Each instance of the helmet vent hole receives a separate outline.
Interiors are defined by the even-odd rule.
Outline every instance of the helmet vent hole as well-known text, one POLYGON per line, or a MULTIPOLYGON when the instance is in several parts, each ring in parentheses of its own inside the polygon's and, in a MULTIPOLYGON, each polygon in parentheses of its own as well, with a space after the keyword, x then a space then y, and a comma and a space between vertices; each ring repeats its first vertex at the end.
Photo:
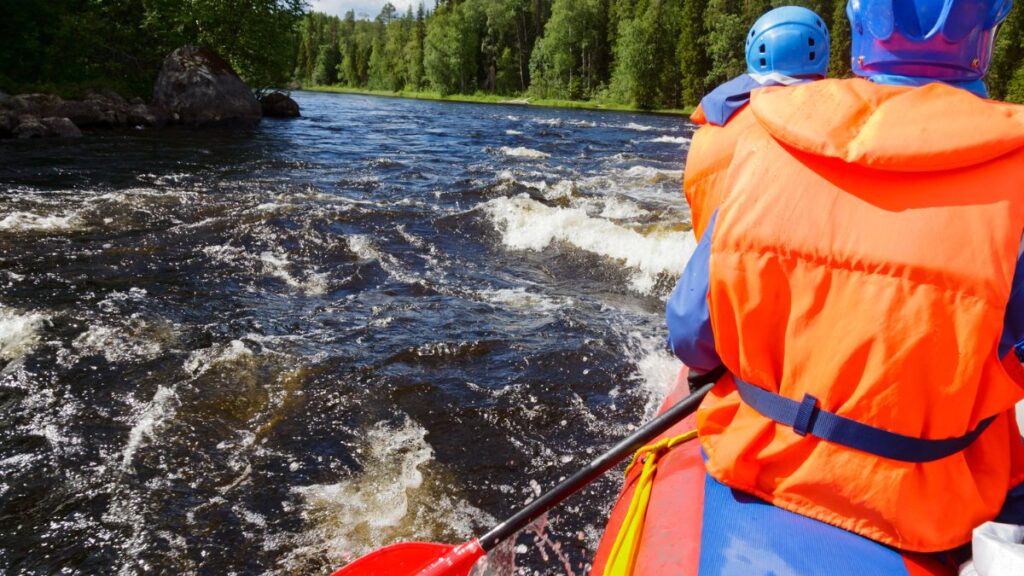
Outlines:
POLYGON ((759 52, 762 54, 766 53, 766 46, 765 44, 761 44, 759 48, 759 52))
POLYGON ((815 41, 813 37, 809 37, 811 38, 808 38, 808 45, 813 47, 814 45, 815 47, 815 41))
POLYGON ((760 62, 761 67, 766 67, 767 65, 766 59, 761 57, 760 62))
POLYGON ((810 61, 814 61, 816 58, 816 52, 812 51, 809 54, 809 59, 810 61))

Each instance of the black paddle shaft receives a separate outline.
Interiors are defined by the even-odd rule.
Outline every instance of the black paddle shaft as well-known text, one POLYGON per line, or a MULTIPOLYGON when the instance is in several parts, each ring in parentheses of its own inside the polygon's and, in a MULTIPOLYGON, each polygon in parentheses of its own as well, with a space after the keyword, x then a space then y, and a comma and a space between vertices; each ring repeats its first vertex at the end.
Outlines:
POLYGON ((564 480, 555 487, 527 505, 507 520, 498 525, 478 539, 483 550, 489 552, 500 542, 517 533, 535 519, 551 509, 633 453, 695 411, 714 383, 707 383, 643 426, 609 450, 592 461, 585 467, 564 480))

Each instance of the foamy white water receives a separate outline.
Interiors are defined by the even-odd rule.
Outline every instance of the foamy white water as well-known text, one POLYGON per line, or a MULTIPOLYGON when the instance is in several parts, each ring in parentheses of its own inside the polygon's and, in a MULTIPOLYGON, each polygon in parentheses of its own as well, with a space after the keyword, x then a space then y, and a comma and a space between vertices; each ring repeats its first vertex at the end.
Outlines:
POLYGON ((658 143, 667 143, 680 144, 680 145, 689 143, 691 140, 690 138, 682 136, 660 136, 649 141, 657 144, 658 143))
POLYGON ((582 250, 620 261, 632 270, 631 287, 644 295, 652 292, 661 274, 678 275, 696 246, 692 233, 672 230, 654 230, 645 234, 603 219, 591 217, 581 208, 553 208, 540 203, 523 194, 512 198, 498 198, 485 203, 482 208, 501 232, 504 245, 511 249, 541 251, 555 241, 566 242, 582 250))
POLYGON ((154 437, 158 432, 159 426, 168 418, 172 417, 176 401, 175 391, 169 387, 159 387, 153 398, 147 405, 130 431, 128 440, 121 454, 121 466, 126 469, 131 465, 133 457, 143 442, 154 437))
POLYGON ((96 354, 104 356, 109 362, 124 362, 134 360, 145 360, 155 358, 163 352, 165 345, 173 341, 174 335, 174 327, 167 323, 152 323, 139 319, 129 319, 124 326, 115 326, 98 323, 92 325, 72 342, 73 348, 81 354, 96 354))
POLYGON ((365 443, 358 449, 362 472, 333 484, 318 484, 292 488, 301 501, 301 515, 310 528, 299 536, 298 546, 282 563, 286 566, 301 563, 304 557, 326 557, 339 566, 363 554, 391 543, 410 539, 445 541, 453 536, 467 538, 478 528, 495 523, 493 518, 456 497, 457 488, 433 464, 434 449, 425 441, 426 430, 414 422, 408 421, 397 429, 382 421, 365 432, 365 443))
POLYGON ((637 123, 631 122, 619 127, 624 129, 645 132, 650 131, 657 130, 657 128, 652 126, 639 124, 637 123))
POLYGON ((219 364, 223 364, 237 361, 243 358, 251 358, 254 354, 243 341, 236 339, 222 345, 217 345, 207 348, 193 351, 183 366, 193 377, 197 377, 219 364))
POLYGON ((288 270, 293 267, 286 254, 266 251, 259 256, 268 274, 282 280, 289 286, 303 291, 312 295, 323 294, 328 289, 328 280, 327 275, 313 271, 305 273, 303 278, 297 278, 288 270))
POLYGON ((520 309, 533 312, 550 312, 571 305, 575 302, 570 298, 559 298, 528 291, 523 287, 511 289, 504 289, 484 290, 479 293, 482 298, 490 302, 506 307, 520 309))
POLYGON ((42 232, 62 232, 76 229, 83 224, 76 214, 64 215, 42 215, 29 212, 13 212, 0 219, 0 232, 17 232, 21 231, 42 232))
POLYGON ((526 147, 511 147, 503 146, 498 150, 504 155, 517 158, 538 159, 548 158, 551 154, 526 147))
POLYGON ((48 318, 44 315, 39 313, 22 312, 0 305, 0 360, 13 360, 28 354, 39 342, 39 334, 48 318))
MULTIPOLYGON (((5 260, 0 279, 0 301, 6 305, 0 383, 7 390, 0 419, 12 422, 0 461, 0 497, 25 505, 0 528, 0 562, 46 572, 153 573, 167 566, 187 574, 327 574, 353 555, 396 539, 461 541, 554 484, 641 421, 644 409, 672 380, 673 362, 663 350, 659 299, 685 259, 686 211, 679 193, 680 148, 648 141, 685 132, 679 119, 641 115, 434 103, 296 92, 305 116, 301 121, 266 123, 244 135, 181 133, 168 140, 153 132, 103 133, 77 142, 61 162, 43 162, 42 144, 5 150, 12 161, 0 163, 0 240, 5 260)), ((508 543, 521 569, 499 575, 583 574, 622 476, 610 474, 548 518, 543 537, 532 531, 508 543)))
POLYGON ((625 220, 638 218, 648 213, 635 202, 616 196, 611 196, 605 200, 600 216, 605 219, 618 220, 625 220))
POLYGON ((623 172, 622 175, 629 178, 643 179, 653 183, 660 182, 666 180, 680 180, 682 177, 682 170, 674 170, 660 169, 648 166, 638 165, 630 168, 623 172))

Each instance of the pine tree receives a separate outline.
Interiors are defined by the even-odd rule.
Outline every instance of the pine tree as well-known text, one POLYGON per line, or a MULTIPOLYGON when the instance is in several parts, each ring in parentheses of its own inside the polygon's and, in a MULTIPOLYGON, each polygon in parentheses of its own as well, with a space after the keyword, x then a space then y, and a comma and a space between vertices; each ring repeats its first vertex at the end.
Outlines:
POLYGON ((696 105, 705 93, 705 79, 708 73, 708 61, 705 46, 702 40, 705 34, 704 19, 704 8, 705 4, 703 0, 683 0, 680 18, 680 32, 677 53, 681 78, 681 100, 683 105, 696 105))
POLYGON ((678 101, 680 84, 675 47, 664 38, 678 38, 679 9, 669 0, 651 0, 637 3, 635 16, 620 25, 620 37, 615 49, 616 62, 612 80, 613 92, 640 108, 675 105, 678 101))
POLYGON ((830 31, 831 31, 830 77, 841 78, 849 77, 852 73, 851 66, 851 31, 849 21, 846 15, 846 0, 835 0, 830 31))
POLYGON ((996 99, 1004 99, 1019 103, 1023 102, 1021 81, 1024 76, 1020 71, 1024 66, 1024 15, 1019 7, 1012 11, 999 30, 993 53, 992 63, 987 78, 991 96, 996 99))
POLYGON ((704 40, 709 62, 709 70, 704 85, 710 89, 744 72, 746 68, 744 52, 745 36, 749 27, 754 22, 744 23, 739 0, 710 0, 704 13, 705 33, 704 40))

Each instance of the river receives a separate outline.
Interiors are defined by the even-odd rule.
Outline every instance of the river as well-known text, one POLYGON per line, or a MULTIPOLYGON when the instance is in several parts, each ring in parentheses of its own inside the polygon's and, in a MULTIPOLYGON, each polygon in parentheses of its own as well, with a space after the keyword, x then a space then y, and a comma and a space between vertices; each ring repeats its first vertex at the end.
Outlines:
MULTIPOLYGON (((679 179, 692 128, 679 117, 434 102, 298 92, 302 119, 265 122, 253 131, 136 130, 89 133, 80 140, 0 143, 0 571, 9 574, 321 574, 355 556, 399 539, 460 541, 479 533, 625 435, 654 410, 680 366, 664 348, 663 301, 694 246, 679 179)), ((514 559, 519 574, 584 574, 620 482, 621 467, 551 514, 546 525, 518 537, 514 559)))

